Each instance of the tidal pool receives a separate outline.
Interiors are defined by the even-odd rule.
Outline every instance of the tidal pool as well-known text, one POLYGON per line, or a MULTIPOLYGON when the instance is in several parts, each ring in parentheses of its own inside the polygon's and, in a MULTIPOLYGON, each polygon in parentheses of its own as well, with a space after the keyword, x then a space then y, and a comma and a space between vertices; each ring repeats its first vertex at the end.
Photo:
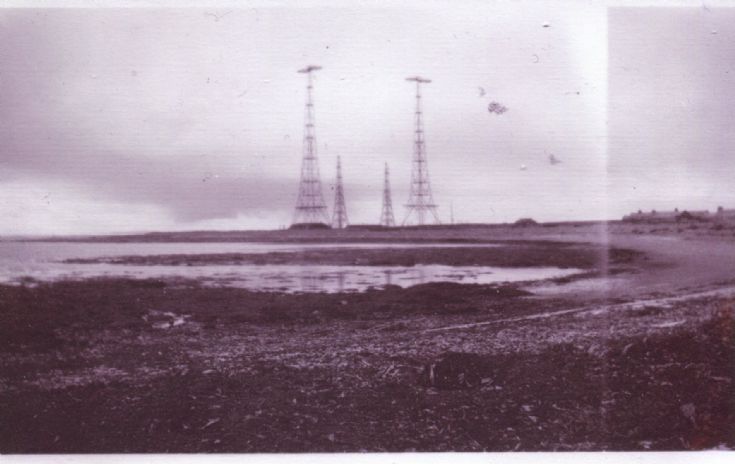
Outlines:
POLYGON ((351 244, 347 245, 321 244, 291 244, 233 243, 213 244, 209 243, 161 244, 14 243, 0 243, 0 282, 15 283, 38 281, 79 280, 102 277, 119 277, 137 279, 195 279, 207 286, 244 288, 257 291, 304 292, 357 292, 392 285, 404 287, 433 282, 453 282, 467 284, 490 284, 494 283, 544 280, 584 272, 580 269, 551 267, 506 267, 429 265, 395 266, 292 264, 241 264, 186 266, 95 263, 64 263, 65 259, 176 253, 195 254, 232 252, 237 253, 264 253, 276 251, 300 251, 317 248, 380 248, 440 246, 446 248, 448 244, 351 244))

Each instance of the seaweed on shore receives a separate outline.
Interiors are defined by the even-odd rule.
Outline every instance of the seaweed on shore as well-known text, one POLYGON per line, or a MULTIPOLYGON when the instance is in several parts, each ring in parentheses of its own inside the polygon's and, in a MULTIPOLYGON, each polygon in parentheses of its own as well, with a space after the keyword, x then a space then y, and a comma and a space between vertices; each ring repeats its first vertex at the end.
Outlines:
POLYGON ((642 254, 636 251, 583 244, 530 242, 526 243, 507 243, 501 246, 475 247, 444 247, 384 248, 366 249, 362 248, 314 249, 284 252, 254 253, 176 254, 152 255, 138 255, 107 257, 66 259, 65 263, 91 264, 100 263, 125 265, 176 266, 237 265, 292 265, 319 264, 323 265, 400 266, 428 265, 522 267, 549 266, 591 269, 614 264, 630 263, 642 254))
POLYGON ((111 278, 100 278, 81 281, 63 281, 22 286, 0 285, 0 351, 43 350, 58 348, 66 340, 78 339, 83 334, 103 330, 124 329, 138 331, 151 327, 147 317, 152 312, 185 315, 209 328, 222 324, 316 324, 327 320, 382 319, 398 315, 429 314, 457 314, 487 310, 488 306, 531 294, 511 285, 465 285, 438 282, 403 288, 394 286, 349 294, 259 292, 236 288, 213 288, 202 286, 196 281, 177 281, 173 283, 155 279, 143 280, 111 278))

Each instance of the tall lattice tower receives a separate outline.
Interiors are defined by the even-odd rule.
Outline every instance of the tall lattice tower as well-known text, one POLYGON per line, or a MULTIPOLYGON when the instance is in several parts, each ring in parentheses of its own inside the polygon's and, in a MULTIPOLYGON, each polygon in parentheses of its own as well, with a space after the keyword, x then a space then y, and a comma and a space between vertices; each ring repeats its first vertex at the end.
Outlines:
POLYGON ((436 210, 437 206, 434 202, 430 185, 422 119, 421 84, 431 83, 431 80, 416 76, 405 79, 416 84, 416 98, 414 144, 410 194, 407 206, 407 213, 403 225, 411 223, 414 216, 418 225, 425 225, 427 218, 435 224, 441 224, 436 210))
POLYGON ((348 225, 348 220, 345 202, 341 169, 341 161, 338 155, 337 160, 336 187, 335 188, 335 198, 332 223, 332 228, 341 229, 348 225))
POLYGON ((301 177, 297 202, 293 219, 292 227, 305 226, 328 226, 329 220, 326 206, 324 201, 320 179, 317 155, 317 148, 314 125, 313 80, 313 72, 321 69, 320 66, 311 65, 298 71, 307 75, 307 92, 305 110, 305 120, 303 144, 303 156, 301 168, 301 177))
POLYGON ((393 211, 389 177, 389 168, 387 163, 385 163, 384 185, 382 210, 381 214, 380 225, 386 227, 395 227, 395 221, 393 211))

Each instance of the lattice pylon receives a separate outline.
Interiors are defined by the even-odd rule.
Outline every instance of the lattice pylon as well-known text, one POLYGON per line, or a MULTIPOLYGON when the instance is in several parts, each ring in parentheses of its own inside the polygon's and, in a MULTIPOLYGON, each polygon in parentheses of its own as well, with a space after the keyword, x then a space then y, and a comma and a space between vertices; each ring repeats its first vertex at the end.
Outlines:
POLYGON ((307 75, 307 90, 305 110, 305 118, 303 148, 303 153, 299 191, 292 224, 329 224, 327 209, 322 192, 318 164, 314 117, 313 88, 313 72, 319 70, 320 66, 311 65, 298 71, 307 75))
POLYGON ((389 169, 387 161, 385 164, 383 198, 380 225, 386 227, 395 227, 395 222, 393 210, 389 177, 389 169))
POLYGON ((337 159, 336 184, 335 189, 335 197, 333 213, 332 226, 333 228, 340 229, 347 227, 348 223, 348 220, 345 201, 341 168, 341 161, 339 155, 337 159))
POLYGON ((407 81, 416 82, 416 106, 414 115, 415 119, 414 144, 412 165, 411 182, 409 200, 406 205, 407 213, 403 223, 404 225, 412 223, 412 219, 415 215, 417 225, 424 225, 429 218, 435 224, 441 224, 436 210, 437 206, 434 202, 430 185, 427 159, 425 145, 422 116, 421 93, 421 84, 431 83, 431 80, 416 76, 407 78, 407 81))

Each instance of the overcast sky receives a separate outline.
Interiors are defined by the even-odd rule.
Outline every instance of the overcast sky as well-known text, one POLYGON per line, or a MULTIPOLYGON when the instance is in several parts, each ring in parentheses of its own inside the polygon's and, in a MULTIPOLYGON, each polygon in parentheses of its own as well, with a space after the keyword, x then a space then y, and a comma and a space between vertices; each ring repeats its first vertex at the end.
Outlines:
POLYGON ((0 10, 0 233, 89 233, 155 230, 269 228, 289 225, 299 185, 305 77, 296 70, 310 63, 323 66, 315 81, 316 126, 322 182, 330 211, 336 157, 341 154, 348 214, 352 223, 376 223, 380 217, 383 162, 391 167, 394 208, 399 222, 403 219, 411 168, 413 88, 404 78, 418 73, 433 80, 424 91, 425 124, 430 175, 441 218, 448 223, 451 204, 458 222, 502 222, 524 217, 546 220, 617 218, 632 209, 735 207, 735 194, 728 178, 735 171, 732 103, 735 99, 735 13, 718 8, 608 10, 603 4, 587 2, 466 2, 460 7, 432 3, 419 7, 267 7, 247 8, 0 10), (500 116, 486 111, 492 100, 510 109, 500 116), (551 165, 551 153, 562 163, 551 165))
POLYGON ((608 164, 611 210, 617 213, 627 210, 648 209, 714 209, 719 205, 735 209, 735 9, 699 8, 648 8, 626 9, 614 8, 609 10, 609 127, 608 164))

